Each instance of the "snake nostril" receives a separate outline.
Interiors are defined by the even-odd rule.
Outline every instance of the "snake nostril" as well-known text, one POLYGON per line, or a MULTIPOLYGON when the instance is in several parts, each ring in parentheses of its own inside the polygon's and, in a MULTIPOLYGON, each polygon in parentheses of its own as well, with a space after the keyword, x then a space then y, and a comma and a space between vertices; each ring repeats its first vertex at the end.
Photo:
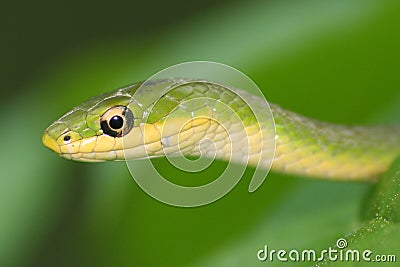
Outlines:
POLYGON ((63 137, 64 141, 68 142, 66 141, 69 141, 71 138, 71 136, 67 135, 65 137, 64 135, 64 139, 63 137))

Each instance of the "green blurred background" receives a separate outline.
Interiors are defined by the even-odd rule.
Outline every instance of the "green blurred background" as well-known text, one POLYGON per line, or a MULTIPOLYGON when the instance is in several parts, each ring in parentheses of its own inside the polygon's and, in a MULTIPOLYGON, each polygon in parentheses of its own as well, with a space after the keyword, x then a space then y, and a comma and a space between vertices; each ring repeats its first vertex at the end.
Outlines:
MULTIPOLYGON (((132 82, 142 80, 170 65, 193 60, 212 60, 230 65, 244 72, 258 84, 269 101, 308 116, 339 123, 366 123, 395 122, 400 114, 400 28, 400 1, 341 0, 333 1, 187 1, 176 0, 167 2, 131 2, 17 1, 3 5, 2 26, 2 88, 0 155, 2 169, 0 183, 0 266, 69 266, 106 265, 145 266, 255 266, 264 264, 257 261, 256 252, 266 244, 274 249, 322 249, 335 244, 337 239, 359 228, 363 222, 360 215, 371 184, 328 182, 271 173, 262 187, 252 195, 246 191, 251 175, 246 175, 232 192, 220 200, 205 207, 184 209, 165 205, 144 194, 133 180, 123 162, 87 164, 68 161, 60 158, 41 145, 41 132, 53 121, 72 107, 92 96, 132 82)), ((399 227, 381 237, 376 237, 371 244, 373 251, 400 255, 399 227)), ((155 160, 162 169, 164 160, 155 160)), ((273 261, 269 266, 286 264, 273 261)), ((298 266, 311 266, 310 262, 298 266)))

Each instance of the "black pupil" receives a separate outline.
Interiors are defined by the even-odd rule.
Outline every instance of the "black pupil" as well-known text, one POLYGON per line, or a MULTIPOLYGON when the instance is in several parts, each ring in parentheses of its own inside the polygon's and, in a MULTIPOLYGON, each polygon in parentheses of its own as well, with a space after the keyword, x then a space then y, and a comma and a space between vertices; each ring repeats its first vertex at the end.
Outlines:
POLYGON ((123 124, 123 118, 119 116, 114 116, 110 119, 109 123, 110 127, 114 129, 118 129, 122 128, 123 124))

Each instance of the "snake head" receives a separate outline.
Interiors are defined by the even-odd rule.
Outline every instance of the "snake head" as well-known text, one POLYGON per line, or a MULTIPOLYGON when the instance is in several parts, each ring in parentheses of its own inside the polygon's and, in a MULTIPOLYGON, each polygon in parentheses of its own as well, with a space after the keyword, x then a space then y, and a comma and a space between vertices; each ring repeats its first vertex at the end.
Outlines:
MULTIPOLYGON (((175 134, 180 130, 173 123, 171 127, 166 127, 163 120, 173 109, 179 105, 179 101, 173 101, 164 94, 165 90, 173 87, 181 82, 180 80, 161 80, 156 82, 148 81, 144 83, 136 83, 92 98, 68 112, 49 126, 44 133, 42 137, 43 144, 64 158, 80 161, 96 161, 132 159, 163 155, 162 132, 171 135, 175 134)), ((192 94, 186 92, 185 86, 182 90, 175 90, 177 98, 192 94)))
POLYGON ((72 109, 49 126, 42 135, 42 141, 44 145, 64 158, 81 161, 93 161, 114 160, 123 159, 123 149, 122 138, 129 133, 134 128, 135 118, 132 111, 132 107, 136 107, 135 112, 137 117, 141 117, 141 109, 136 105, 131 103, 131 94, 140 84, 134 84, 127 87, 121 88, 111 92, 97 96, 72 109))

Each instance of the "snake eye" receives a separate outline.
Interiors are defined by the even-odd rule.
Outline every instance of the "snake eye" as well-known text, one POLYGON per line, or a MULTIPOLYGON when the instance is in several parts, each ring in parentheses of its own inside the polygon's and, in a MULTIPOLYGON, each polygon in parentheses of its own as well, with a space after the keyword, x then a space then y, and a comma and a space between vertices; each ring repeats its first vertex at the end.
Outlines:
POLYGON ((117 115, 115 116, 114 116, 110 119, 109 124, 113 129, 118 129, 122 128, 124 121, 122 117, 117 115))
POLYGON ((130 132, 133 127, 134 117, 132 111, 128 107, 122 106, 117 106, 109 109, 101 116, 100 123, 101 128, 105 134, 109 135, 113 137, 121 137, 126 134, 130 132))

